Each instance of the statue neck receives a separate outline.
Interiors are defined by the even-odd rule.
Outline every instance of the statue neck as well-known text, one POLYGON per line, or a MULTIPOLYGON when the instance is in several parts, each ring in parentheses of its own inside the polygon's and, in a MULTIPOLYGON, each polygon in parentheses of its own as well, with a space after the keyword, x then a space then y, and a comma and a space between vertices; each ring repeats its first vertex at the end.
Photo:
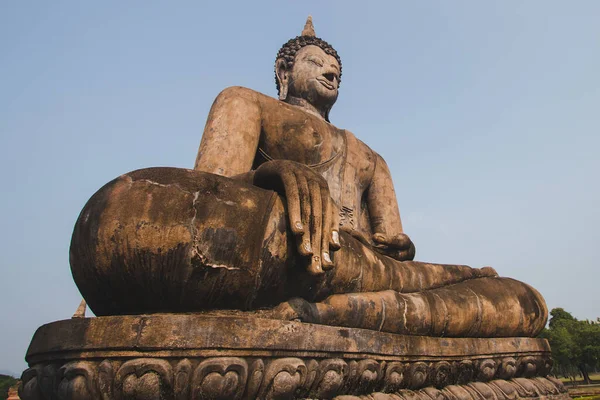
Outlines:
POLYGON ((316 107, 304 98, 296 97, 292 96, 288 96, 284 101, 289 104, 302 108, 303 110, 320 118, 328 122, 329 122, 328 116, 329 112, 329 109, 321 109, 316 107))

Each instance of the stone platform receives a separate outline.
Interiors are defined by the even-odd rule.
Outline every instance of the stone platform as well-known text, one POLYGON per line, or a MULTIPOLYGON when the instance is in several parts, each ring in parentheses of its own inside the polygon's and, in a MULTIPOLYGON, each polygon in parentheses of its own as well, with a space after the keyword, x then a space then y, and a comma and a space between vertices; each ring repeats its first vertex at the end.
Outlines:
POLYGON ((546 340, 531 338, 438 338, 396 335, 372 331, 239 316, 188 314, 154 314, 150 315, 79 318, 54 322, 40 327, 35 334, 25 357, 30 366, 23 374, 22 399, 289 399, 297 398, 338 399, 464 399, 569 398, 561 382, 547 376, 551 368, 550 349, 546 340))

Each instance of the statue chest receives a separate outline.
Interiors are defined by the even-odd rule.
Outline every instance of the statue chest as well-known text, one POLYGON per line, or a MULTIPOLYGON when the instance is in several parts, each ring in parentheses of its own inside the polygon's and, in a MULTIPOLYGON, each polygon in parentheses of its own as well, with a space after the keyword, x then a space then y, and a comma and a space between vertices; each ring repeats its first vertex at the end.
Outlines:
POLYGON ((289 118, 270 124, 264 124, 260 142, 258 148, 257 159, 260 163, 274 159, 283 159, 297 162, 306 165, 324 177, 328 183, 331 197, 339 205, 342 192, 342 185, 346 164, 346 141, 344 132, 325 122, 315 119, 304 117, 298 118, 289 118))
POLYGON ((255 163, 255 167, 264 162, 274 159, 285 159, 305 164, 324 177, 328 183, 330 194, 339 210, 343 225, 352 230, 364 230, 364 223, 363 219, 367 218, 363 202, 363 194, 372 177, 374 162, 371 151, 366 151, 364 147, 353 135, 330 124, 304 115, 295 119, 288 115, 285 119, 275 119, 275 121, 263 121, 262 131, 255 163))
POLYGON ((269 157, 273 159, 285 159, 312 166, 321 164, 344 151, 345 143, 342 132, 330 124, 305 115, 294 118, 270 121, 264 124, 259 147, 269 157))

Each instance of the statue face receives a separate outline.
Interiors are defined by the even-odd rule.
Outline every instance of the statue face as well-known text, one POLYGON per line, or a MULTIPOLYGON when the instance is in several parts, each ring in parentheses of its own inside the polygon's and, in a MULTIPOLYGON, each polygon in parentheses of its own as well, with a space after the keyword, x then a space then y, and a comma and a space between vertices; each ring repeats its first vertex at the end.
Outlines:
POLYGON ((340 67, 335 57, 327 54, 319 47, 314 45, 310 45, 302 48, 296 53, 296 57, 291 71, 289 71, 289 95, 302 98, 308 101, 315 107, 329 109, 336 101, 338 94, 338 90, 340 67))

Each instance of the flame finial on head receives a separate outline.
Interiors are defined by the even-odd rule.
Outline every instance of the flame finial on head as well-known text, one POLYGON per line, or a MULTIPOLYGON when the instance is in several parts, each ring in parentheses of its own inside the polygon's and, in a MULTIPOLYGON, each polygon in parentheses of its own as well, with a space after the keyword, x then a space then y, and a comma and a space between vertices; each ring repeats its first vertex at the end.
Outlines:
POLYGON ((301 34, 301 36, 303 36, 316 37, 316 36, 312 19, 312 16, 309 15, 307 19, 303 30, 301 34))

